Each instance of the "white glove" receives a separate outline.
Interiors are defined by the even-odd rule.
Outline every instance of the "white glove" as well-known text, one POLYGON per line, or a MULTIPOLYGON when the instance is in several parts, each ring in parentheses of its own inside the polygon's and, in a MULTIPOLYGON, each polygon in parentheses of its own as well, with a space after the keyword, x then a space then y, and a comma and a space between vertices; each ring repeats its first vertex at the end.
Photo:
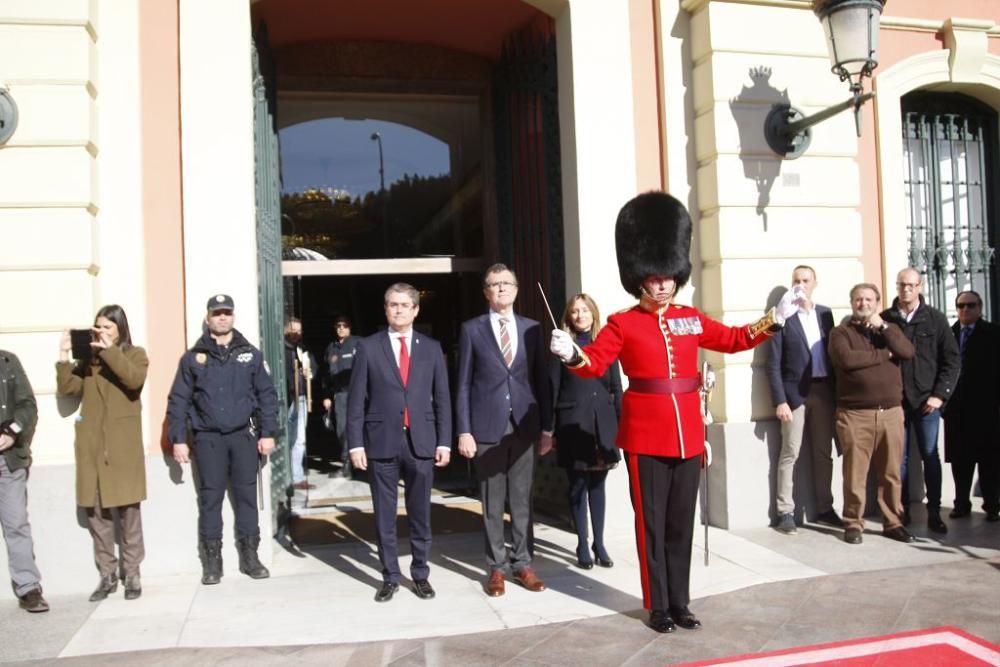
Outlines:
POLYGON ((550 351, 565 362, 573 358, 574 354, 574 344, 570 334, 560 329, 553 329, 550 342, 550 351))
POLYGON ((795 315, 799 308, 804 297, 804 292, 801 286, 795 286, 784 294, 775 308, 775 316, 779 324, 783 325, 786 320, 795 315))
POLYGON ((709 442, 705 440, 704 444, 705 448, 704 459, 704 466, 705 468, 709 467, 712 463, 712 448, 709 442))

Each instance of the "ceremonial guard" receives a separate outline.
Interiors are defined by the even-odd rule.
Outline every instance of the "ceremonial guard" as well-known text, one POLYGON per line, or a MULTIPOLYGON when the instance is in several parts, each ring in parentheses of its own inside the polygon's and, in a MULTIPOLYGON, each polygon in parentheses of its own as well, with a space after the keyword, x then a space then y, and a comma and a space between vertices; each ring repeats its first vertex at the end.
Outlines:
POLYGON ((269 577, 269 572, 258 559, 257 551, 260 541, 257 500, 258 467, 273 449, 278 429, 277 393, 261 351, 246 340, 234 327, 234 302, 230 296, 221 294, 208 299, 206 320, 207 330, 194 346, 182 356, 168 400, 167 414, 174 459, 179 463, 188 463, 191 451, 187 443, 189 431, 193 433, 193 453, 198 465, 199 479, 199 551, 203 568, 202 584, 218 584, 223 574, 221 550, 223 529, 222 504, 228 486, 234 508, 240 571, 255 579, 269 577))
POLYGON ((550 348, 577 376, 599 378, 617 358, 629 379, 616 442, 625 453, 631 490, 644 605, 650 613, 649 626, 658 632, 672 632, 677 625, 690 630, 702 625, 688 608, 690 565, 699 474, 707 452, 699 396, 698 348, 728 353, 750 349, 763 342, 798 308, 790 291, 764 318, 746 326, 730 327, 709 318, 695 308, 672 303, 675 293, 690 279, 691 218, 682 203, 663 192, 650 192, 632 199, 620 211, 616 225, 616 252, 623 289, 639 299, 638 305, 610 316, 593 343, 579 349, 566 331, 554 330, 550 348))

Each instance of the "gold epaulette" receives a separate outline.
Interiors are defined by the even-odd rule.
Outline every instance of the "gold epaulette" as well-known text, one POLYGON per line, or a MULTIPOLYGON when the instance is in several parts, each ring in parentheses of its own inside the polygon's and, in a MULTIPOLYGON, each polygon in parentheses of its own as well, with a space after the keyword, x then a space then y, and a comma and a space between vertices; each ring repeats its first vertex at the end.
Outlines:
POLYGON ((780 330, 782 325, 778 323, 775 314, 775 308, 772 307, 763 317, 748 325, 748 329, 751 339, 756 338, 761 335, 770 335, 780 330))

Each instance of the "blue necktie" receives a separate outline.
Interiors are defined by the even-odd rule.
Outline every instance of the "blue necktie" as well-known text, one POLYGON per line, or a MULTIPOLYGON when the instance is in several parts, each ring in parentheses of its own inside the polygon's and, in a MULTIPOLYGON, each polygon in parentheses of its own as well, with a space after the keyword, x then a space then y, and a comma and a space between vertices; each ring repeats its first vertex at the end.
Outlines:
POLYGON ((971 333, 971 327, 967 326, 961 328, 960 337, 960 353, 963 359, 965 355, 969 336, 971 333))

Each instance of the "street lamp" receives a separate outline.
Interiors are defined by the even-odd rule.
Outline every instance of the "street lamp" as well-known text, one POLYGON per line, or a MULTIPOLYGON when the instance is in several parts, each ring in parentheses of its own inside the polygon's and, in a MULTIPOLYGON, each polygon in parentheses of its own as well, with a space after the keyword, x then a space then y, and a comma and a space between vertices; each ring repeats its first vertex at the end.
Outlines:
POLYGON ((385 189, 384 172, 383 147, 382 138, 378 131, 371 133, 370 139, 377 142, 378 146, 379 162, 379 172, 380 186, 379 195, 382 205, 382 212, 383 252, 387 258, 389 254, 389 236, 387 210, 387 198, 385 189))
POLYGON ((833 73, 837 74, 841 81, 848 81, 852 98, 807 117, 789 104, 775 105, 765 120, 765 137, 772 150, 783 157, 796 158, 808 148, 811 138, 811 127, 849 108, 854 107, 857 136, 861 137, 860 111, 863 104, 874 96, 874 92, 863 94, 863 79, 871 76, 878 63, 878 43, 879 21, 886 0, 813 0, 813 9, 823 26, 833 73))

